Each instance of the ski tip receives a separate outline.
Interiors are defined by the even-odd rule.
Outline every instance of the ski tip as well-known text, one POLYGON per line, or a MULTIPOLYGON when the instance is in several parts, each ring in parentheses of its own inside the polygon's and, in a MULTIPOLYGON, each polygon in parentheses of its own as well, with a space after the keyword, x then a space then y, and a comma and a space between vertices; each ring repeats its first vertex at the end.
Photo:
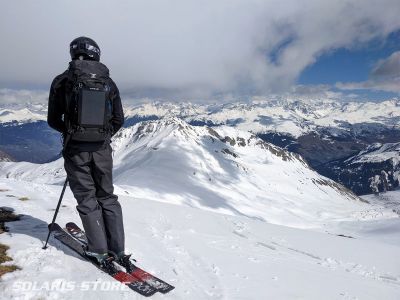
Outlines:
POLYGON ((77 225, 73 222, 68 222, 67 224, 66 222, 65 228, 68 228, 66 229, 70 228, 79 229, 79 226, 77 225))
POLYGON ((169 293, 171 291, 175 289, 175 287, 169 284, 166 284, 166 286, 162 288, 159 288, 158 291, 163 294, 169 293))

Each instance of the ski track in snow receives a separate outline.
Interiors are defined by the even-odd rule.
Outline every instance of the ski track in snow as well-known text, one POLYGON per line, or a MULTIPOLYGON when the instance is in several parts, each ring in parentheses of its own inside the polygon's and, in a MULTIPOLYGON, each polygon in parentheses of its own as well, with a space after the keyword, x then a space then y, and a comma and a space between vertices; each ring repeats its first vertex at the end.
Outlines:
POLYGON ((153 237, 161 239, 163 246, 161 249, 168 251, 167 255, 173 258, 174 272, 175 274, 184 278, 181 286, 195 287, 194 291, 185 290, 184 293, 189 294, 194 294, 201 298, 205 298, 218 299, 222 298, 222 293, 218 287, 220 285, 216 271, 218 269, 214 265, 210 266, 204 259, 189 252, 179 241, 180 238, 178 234, 170 233, 170 221, 163 215, 159 215, 159 218, 155 220, 155 223, 151 225, 150 230, 153 237), (188 266, 190 266, 192 270, 197 270, 196 273, 186 271, 188 266))
MULTIPOLYGON (((354 235, 354 239, 324 233, 329 227, 307 230, 269 224, 261 221, 241 216, 226 215, 194 208, 120 195, 126 229, 127 252, 133 252, 138 264, 146 270, 174 285, 176 289, 166 295, 156 294, 151 299, 400 299, 400 274, 399 243, 379 241, 374 235, 366 237, 358 234, 356 229, 359 224, 368 224, 369 221, 358 221, 354 227, 348 222, 345 233, 354 235)), ((12 288, 16 281, 36 280, 39 286, 50 280, 53 284, 58 280, 82 282, 86 280, 97 282, 113 281, 53 238, 47 251, 41 249, 47 233, 47 223, 51 220, 62 186, 41 184, 9 179, 0 179, 0 188, 8 191, 0 192, 0 205, 14 208, 17 214, 25 214, 20 221, 7 223, 11 232, 0 235, 0 242, 10 245, 9 254, 22 269, 4 276, 0 282, 0 299, 144 299, 131 291, 49 291, 44 289, 35 291, 19 291, 12 288), (30 197, 26 202, 17 199, 24 196, 30 197)), ((71 192, 67 190, 58 219, 60 226, 71 220, 80 223, 71 192)), ((397 232, 400 227, 400 220, 390 219, 396 224, 397 232)), ((331 231, 340 229, 337 224, 331 231)))
MULTIPOLYGON (((286 241, 282 239, 280 242, 274 241, 273 237, 269 244, 264 242, 255 242, 255 246, 262 246, 272 250, 280 250, 282 253, 282 249, 290 250, 284 255, 289 255, 294 259, 298 259, 300 258, 297 254, 301 254, 302 255, 301 259, 310 258, 310 262, 314 261, 319 265, 335 270, 340 268, 348 272, 354 273, 362 276, 378 280, 386 281, 400 286, 400 279, 392 275, 385 275, 377 273, 373 270, 356 263, 348 262, 341 261, 334 258, 328 257, 321 257, 315 254, 298 249, 285 245, 286 241), (294 251, 297 255, 291 255, 290 251, 294 251)), ((254 246, 254 241, 251 241, 249 237, 242 232, 246 230, 244 224, 233 222, 237 228, 233 233, 243 238, 248 239, 254 246)))

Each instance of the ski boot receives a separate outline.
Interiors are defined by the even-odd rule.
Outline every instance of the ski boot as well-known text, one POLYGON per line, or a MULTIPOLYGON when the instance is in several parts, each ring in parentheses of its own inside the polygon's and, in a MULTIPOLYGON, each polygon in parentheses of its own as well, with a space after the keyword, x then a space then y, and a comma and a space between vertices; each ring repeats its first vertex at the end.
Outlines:
POLYGON ((127 273, 132 273, 136 268, 136 267, 132 262, 132 261, 136 262, 136 260, 135 259, 131 259, 131 254, 127 255, 125 254, 121 254, 116 257, 116 262, 120 265, 125 268, 127 273))
POLYGON ((99 265, 102 270, 111 275, 117 274, 119 271, 114 264, 115 258, 111 256, 106 253, 102 254, 103 253, 97 253, 85 251, 85 255, 93 262, 98 265, 99 265))

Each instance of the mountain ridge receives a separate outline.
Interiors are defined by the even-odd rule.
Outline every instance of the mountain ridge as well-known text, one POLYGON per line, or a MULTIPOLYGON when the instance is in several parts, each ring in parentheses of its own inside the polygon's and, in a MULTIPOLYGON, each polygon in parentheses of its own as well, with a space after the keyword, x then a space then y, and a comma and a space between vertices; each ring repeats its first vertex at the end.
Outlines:
MULTIPOLYGON (((347 219, 368 218, 368 214, 361 213, 367 209, 368 205, 346 188, 312 170, 300 156, 265 142, 249 132, 244 132, 228 126, 213 128, 192 126, 177 117, 167 117, 159 120, 142 122, 130 127, 121 129, 113 138, 114 178, 116 189, 122 193, 164 202, 179 204, 229 214, 246 216, 267 221, 272 223, 281 222, 281 216, 286 215, 285 225, 312 227, 326 219, 347 219), (354 207, 358 207, 360 214, 354 214, 354 207)), ((2 177, 33 181, 39 183, 62 183, 65 177, 62 158, 50 163, 38 165, 29 163, 0 163, 2 177)))
MULTIPOLYGON (((342 177, 335 166, 340 163, 340 168, 345 168, 355 173, 359 172, 355 165, 349 165, 344 161, 366 150, 371 145, 377 143, 385 144, 398 142, 400 138, 400 100, 396 98, 379 103, 369 102, 362 103, 356 102, 342 103, 327 99, 301 100, 289 99, 271 99, 259 98, 247 103, 195 104, 186 102, 180 103, 154 102, 125 107, 125 128, 143 121, 160 119, 174 116, 183 120, 192 125, 201 126, 206 125, 213 128, 224 126, 229 126, 253 133, 265 141, 301 155, 309 165, 320 173, 339 182, 359 194, 367 194, 375 191, 370 186, 369 177, 361 176, 352 176, 352 183, 342 177)), ((3 123, 0 115, 0 134, 2 138, 0 149, 17 160, 28 160, 36 162, 46 162, 57 157, 61 148, 59 135, 47 126, 45 119, 46 105, 28 104, 6 108, 19 112, 26 108, 32 110, 32 115, 38 115, 42 119, 34 121, 23 119, 3 123)), ((386 163, 383 167, 386 173, 393 170, 386 163)), ((378 193, 385 190, 378 184, 378 193)), ((375 175, 380 176, 375 169, 371 168, 375 175)), ((18 112, 12 115, 18 116, 18 112)))

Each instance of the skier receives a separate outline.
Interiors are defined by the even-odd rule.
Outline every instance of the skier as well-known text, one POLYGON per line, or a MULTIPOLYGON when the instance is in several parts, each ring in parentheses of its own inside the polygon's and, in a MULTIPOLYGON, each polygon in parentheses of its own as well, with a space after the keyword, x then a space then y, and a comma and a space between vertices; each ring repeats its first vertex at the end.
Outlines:
POLYGON ((113 192, 112 172, 113 162, 112 158, 111 137, 123 126, 124 118, 120 95, 117 86, 109 76, 109 72, 106 66, 100 62, 100 48, 94 40, 86 37, 79 37, 70 42, 70 49, 71 61, 68 69, 53 80, 50 89, 47 120, 50 127, 62 133, 64 165, 71 190, 78 203, 77 208, 85 231, 87 236, 88 244, 85 254, 103 268, 109 270, 115 268, 113 260, 126 268, 128 273, 132 267, 130 256, 124 253, 124 230, 121 206, 117 197, 113 192))

